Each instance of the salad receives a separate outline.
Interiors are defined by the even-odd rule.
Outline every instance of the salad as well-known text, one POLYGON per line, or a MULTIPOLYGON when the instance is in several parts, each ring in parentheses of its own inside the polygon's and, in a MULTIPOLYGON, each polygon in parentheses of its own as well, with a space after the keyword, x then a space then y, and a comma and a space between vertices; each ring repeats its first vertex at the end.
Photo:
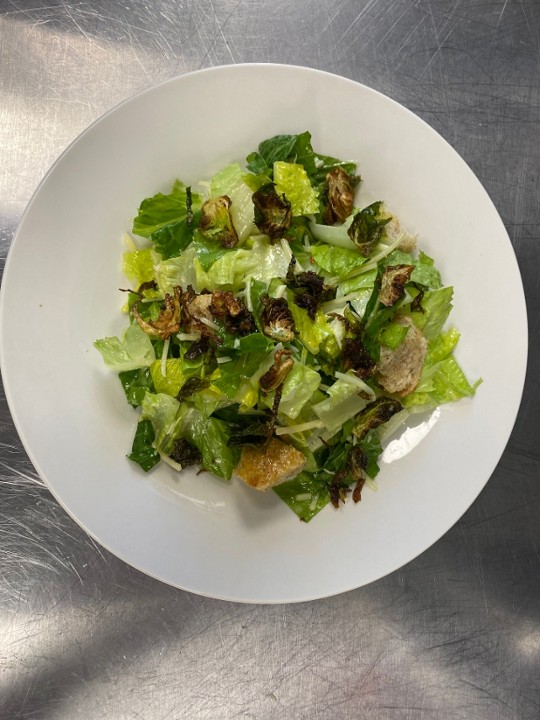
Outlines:
POLYGON ((130 322, 122 338, 106 337, 94 343, 107 365, 117 372, 127 400, 139 414, 129 459, 148 472, 162 461, 178 471, 193 465, 228 481, 234 474, 254 489, 273 491, 305 522, 330 503, 337 508, 350 495, 358 503, 364 484, 374 485, 384 437, 394 432, 411 415, 476 393, 452 353, 460 336, 454 328, 444 329, 452 306, 453 287, 445 286, 432 258, 416 248, 416 238, 407 232, 382 201, 356 207, 355 194, 361 182, 355 163, 323 155, 313 149, 309 131, 298 135, 280 135, 262 141, 243 166, 234 162, 194 188, 177 179, 168 194, 159 193, 142 201, 123 255, 123 270, 129 281, 124 309, 130 322))

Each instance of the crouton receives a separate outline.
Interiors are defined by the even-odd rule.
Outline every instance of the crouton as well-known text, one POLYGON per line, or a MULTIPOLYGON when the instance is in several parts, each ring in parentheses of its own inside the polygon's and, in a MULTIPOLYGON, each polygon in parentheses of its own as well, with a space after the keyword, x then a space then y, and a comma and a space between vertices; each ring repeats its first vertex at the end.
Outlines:
POLYGON ((248 445, 243 446, 240 461, 234 472, 249 486, 262 491, 296 477, 306 465, 306 459, 304 454, 279 439, 272 437, 265 446, 259 448, 248 445))
POLYGON ((391 241, 397 240, 401 235, 401 240, 398 246, 399 250, 410 253, 416 248, 417 236, 408 233, 401 225, 399 221, 396 217, 392 217, 392 219, 385 225, 384 229, 387 236, 391 241))
POLYGON ((428 344, 426 339, 416 327, 410 318, 406 316, 400 316, 396 320, 399 324, 408 326, 408 331, 402 343, 394 350, 381 346, 380 358, 378 369, 380 373, 380 384, 389 392, 404 396, 414 391, 419 381, 427 351, 428 344))

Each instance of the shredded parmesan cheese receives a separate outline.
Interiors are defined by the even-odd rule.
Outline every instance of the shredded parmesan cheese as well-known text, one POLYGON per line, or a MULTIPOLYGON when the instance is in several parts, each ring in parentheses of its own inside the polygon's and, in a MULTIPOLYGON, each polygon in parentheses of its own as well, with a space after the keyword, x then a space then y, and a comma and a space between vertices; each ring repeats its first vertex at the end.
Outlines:
POLYGON ((170 339, 168 337, 164 342, 161 359, 161 373, 163 377, 166 377, 167 365, 166 366, 168 353, 170 343, 170 339))
POLYGON ((285 427, 277 427, 275 431, 276 435, 280 435, 293 434, 299 433, 316 428, 320 428, 324 424, 320 421, 311 421, 297 425, 285 427))

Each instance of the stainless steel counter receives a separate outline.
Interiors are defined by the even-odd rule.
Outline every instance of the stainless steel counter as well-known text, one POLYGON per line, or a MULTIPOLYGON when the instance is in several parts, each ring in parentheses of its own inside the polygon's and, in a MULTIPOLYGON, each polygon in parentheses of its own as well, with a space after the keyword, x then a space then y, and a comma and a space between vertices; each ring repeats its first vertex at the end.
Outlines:
MULTIPOLYGON (((460 718, 464 720, 537 719, 540 715, 540 385, 536 373, 540 359, 540 4, 535 0, 307 0, 263 2, 256 0, 80 0, 0 0, 0 267, 27 201, 51 163, 77 134, 104 111, 140 89, 183 72, 217 64, 268 60, 313 66, 359 80, 393 97, 430 123, 458 150, 483 182, 506 223, 522 271, 530 320, 530 367, 523 403, 510 443, 488 485, 471 509, 436 545, 401 570, 369 586, 328 600, 290 606, 242 606, 199 597, 167 587, 138 573, 98 547, 64 513, 37 478, 17 436, 3 394, 0 399, 0 719, 101 720, 185 718, 287 720, 460 718)), ((501 303, 505 302, 504 277, 497 277, 501 303)), ((497 308, 476 308, 479 313, 497 312, 497 308)))

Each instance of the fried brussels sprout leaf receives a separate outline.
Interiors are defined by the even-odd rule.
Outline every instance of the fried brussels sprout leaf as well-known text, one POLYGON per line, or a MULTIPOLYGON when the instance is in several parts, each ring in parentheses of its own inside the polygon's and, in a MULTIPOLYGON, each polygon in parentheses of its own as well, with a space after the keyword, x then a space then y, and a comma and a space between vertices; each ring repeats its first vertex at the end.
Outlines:
POLYGON ((261 232, 267 235, 273 240, 282 238, 291 225, 292 217, 291 205, 284 195, 280 195, 276 192, 274 184, 270 183, 263 186, 253 194, 252 198, 254 206, 254 220, 257 227, 261 232))
POLYGON ((252 315, 242 301, 234 296, 232 292, 228 291, 214 291, 211 296, 211 300, 209 309, 213 317, 222 320, 226 331, 232 335, 239 335, 243 336, 248 335, 256 331, 256 327, 254 319, 252 315))
POLYGON ((392 416, 401 411, 403 407, 400 402, 394 399, 385 397, 380 397, 359 413, 352 428, 352 432, 358 439, 362 439, 369 431, 387 422, 392 416))
POLYGON ((260 318, 262 328, 265 335, 279 342, 288 342, 294 339, 295 335, 295 330, 293 317, 285 298, 271 298, 267 295, 262 295, 261 300, 263 308, 260 318))
POLYGON ((408 282, 416 266, 412 265, 399 264, 401 265, 390 266, 386 267, 381 278, 381 286, 379 296, 380 302, 387 307, 392 306, 405 295, 405 284, 408 282))
POLYGON ((144 320, 141 316, 138 306, 141 301, 142 297, 141 295, 133 305, 131 310, 141 329, 149 335, 165 340, 174 334, 178 333, 180 329, 181 313, 181 287, 175 287, 172 295, 167 293, 165 296, 163 306, 158 318, 154 321, 150 320, 144 320))
POLYGON ((203 461, 201 451, 186 439, 182 438, 179 438, 174 441, 172 450, 170 454, 171 459, 183 467, 195 465, 201 465, 203 461))
POLYGON ((175 398, 181 403, 187 400, 195 393, 205 389, 209 386, 210 382, 206 379, 202 379, 197 377, 192 377, 187 379, 180 389, 175 398))
POLYGON ((340 167, 335 167, 326 175, 325 187, 323 196, 326 202, 326 207, 323 214, 323 224, 332 225, 337 222, 343 223, 351 213, 353 209, 355 187, 361 179, 357 176, 352 176, 340 167))
POLYGON ((348 236, 356 245, 363 256, 367 257, 373 248, 380 239, 385 225, 392 219, 390 217, 382 218, 379 215, 382 202, 378 201, 368 206, 356 214, 351 225, 348 230, 348 236))
POLYGON ((208 200, 202 205, 199 229, 205 237, 211 240, 218 241, 223 247, 230 248, 234 248, 238 243, 239 239, 233 224, 230 211, 231 201, 227 195, 216 197, 208 200))
POLYGON ((274 359, 274 363, 270 369, 260 378, 259 384, 264 393, 268 393, 278 388, 283 383, 293 367, 294 363, 293 359, 290 357, 291 353, 287 350, 278 350, 275 354, 274 359))
POLYGON ((324 278, 312 271, 302 272, 295 274, 294 269, 296 262, 294 257, 290 264, 287 272, 286 281, 288 286, 296 291, 294 301, 297 306, 306 310, 310 319, 314 321, 318 309, 321 304, 335 297, 336 289, 333 287, 324 283, 324 278))
POLYGON ((342 349, 343 363, 343 367, 345 371, 351 369, 361 378, 369 377, 375 371, 375 362, 360 338, 356 337, 352 338, 344 338, 342 349))

